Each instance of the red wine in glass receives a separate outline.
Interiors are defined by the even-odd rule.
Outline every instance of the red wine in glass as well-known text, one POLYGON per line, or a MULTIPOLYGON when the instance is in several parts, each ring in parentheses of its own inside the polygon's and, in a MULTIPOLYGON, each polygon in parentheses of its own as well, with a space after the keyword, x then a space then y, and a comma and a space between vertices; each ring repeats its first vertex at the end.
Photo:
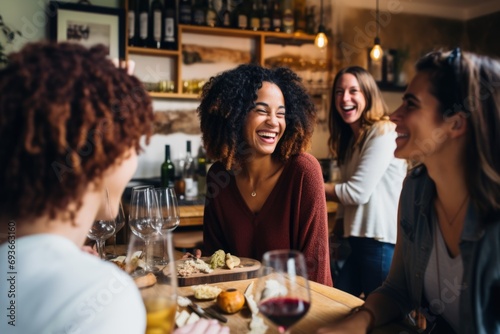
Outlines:
POLYGON ((280 328, 280 332, 283 332, 292 326, 302 318, 308 311, 310 306, 309 302, 297 298, 285 297, 277 297, 275 298, 267 299, 259 305, 259 311, 263 314, 280 328))
POLYGON ((310 291, 307 276, 307 269, 304 256, 301 252, 294 250, 286 249, 267 251, 263 257, 258 279, 254 291, 254 299, 258 306, 260 312, 277 326, 280 333, 290 333, 290 328, 305 316, 309 309, 311 300, 310 295, 310 291))

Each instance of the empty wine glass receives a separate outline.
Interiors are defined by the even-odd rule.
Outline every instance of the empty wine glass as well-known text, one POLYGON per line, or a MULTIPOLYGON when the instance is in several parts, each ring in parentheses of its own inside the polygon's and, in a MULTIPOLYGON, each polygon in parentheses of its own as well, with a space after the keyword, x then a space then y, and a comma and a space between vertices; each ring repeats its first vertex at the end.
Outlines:
POLYGON ((298 251, 292 250, 273 250, 265 253, 263 257, 262 264, 254 292, 254 299, 258 306, 260 312, 266 316, 272 322, 277 325, 280 333, 290 333, 290 328, 303 317, 308 311, 310 307, 310 294, 305 261, 303 254, 298 251))
POLYGON ((145 262, 145 266, 144 270, 147 272, 156 271, 151 260, 151 241, 155 234, 160 230, 161 214, 159 211, 156 196, 151 186, 139 186, 133 188, 131 196, 130 207, 129 224, 133 233, 137 236, 144 240, 145 244, 144 252, 145 262))
POLYGON ((154 190, 157 196, 158 202, 159 207, 161 212, 161 232, 172 231, 179 226, 180 221, 180 217, 177 199, 175 191, 173 188, 155 188, 154 190))
POLYGON ((96 241, 97 250, 99 255, 101 259, 105 259, 104 248, 104 244, 106 239, 112 236, 115 232, 116 228, 116 224, 115 220, 112 216, 110 207, 108 189, 105 190, 106 195, 105 202, 108 219, 104 220, 95 220, 88 232, 87 235, 88 238, 96 241))
MULTIPOLYGON (((159 233, 164 234, 172 231, 179 226, 180 221, 180 217, 178 205, 176 196, 174 188, 155 188, 154 190, 156 194, 160 211, 161 211, 161 224, 159 233)), ((164 255, 159 264, 166 264, 168 259, 164 255)), ((163 245, 164 250, 166 245, 163 245)))
POLYGON ((110 258, 114 258, 118 256, 117 252, 116 251, 116 236, 119 231, 123 228, 126 222, 126 218, 124 212, 123 206, 120 200, 118 208, 118 213, 115 219, 116 226, 115 231, 112 237, 113 239, 113 250, 112 254, 108 254, 109 259, 110 258))

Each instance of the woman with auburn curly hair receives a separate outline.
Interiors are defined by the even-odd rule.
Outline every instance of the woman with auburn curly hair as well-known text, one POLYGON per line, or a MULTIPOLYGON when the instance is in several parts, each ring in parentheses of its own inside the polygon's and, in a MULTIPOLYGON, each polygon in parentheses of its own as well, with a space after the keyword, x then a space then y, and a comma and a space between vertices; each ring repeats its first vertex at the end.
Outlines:
POLYGON ((202 136, 208 157, 216 161, 207 174, 207 190, 204 217, 204 250, 210 254, 220 249, 238 256, 260 259, 266 251, 277 249, 294 249, 303 252, 307 260, 309 279, 328 285, 332 285, 329 267, 329 255, 327 215, 321 168, 317 160, 305 151, 309 146, 315 120, 314 106, 296 74, 287 68, 268 69, 257 65, 242 65, 213 77, 203 88, 201 103, 197 110, 200 117, 202 136))
POLYGON ((95 219, 108 218, 103 194, 108 190, 112 215, 116 214, 123 190, 136 169, 140 137, 151 134, 153 116, 151 102, 140 81, 122 69, 117 69, 107 58, 107 50, 102 45, 87 49, 78 44, 70 43, 57 44, 41 42, 26 45, 20 52, 12 54, 8 66, 0 71, 0 234, 9 238, 0 245, 0 276, 12 278, 10 284, 0 284, 0 308, 9 312, 9 316, 0 322, 0 332, 5 333, 15 328, 18 333, 109 332, 144 333, 146 321, 144 307, 139 293, 130 277, 115 266, 80 250, 95 219))
POLYGON ((340 203, 336 216, 336 230, 343 230, 343 234, 349 243, 351 250, 335 282, 336 287, 359 297, 362 293, 366 296, 381 284, 388 274, 396 241, 397 221, 397 205, 403 181, 407 169, 405 161, 394 157, 395 140, 396 136, 395 125, 388 120, 387 109, 380 92, 371 74, 361 67, 351 66, 338 71, 333 83, 331 107, 329 122, 330 136, 329 141, 330 147, 337 159, 340 169, 341 179, 337 184, 325 184, 326 197, 340 203))

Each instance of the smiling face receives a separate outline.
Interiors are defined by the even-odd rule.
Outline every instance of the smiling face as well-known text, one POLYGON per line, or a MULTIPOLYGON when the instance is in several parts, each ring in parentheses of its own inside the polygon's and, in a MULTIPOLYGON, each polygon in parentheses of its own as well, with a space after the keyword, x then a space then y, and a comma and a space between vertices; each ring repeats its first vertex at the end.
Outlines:
POLYGON ((285 113, 285 106, 284 97, 279 87, 273 83, 267 82, 263 82, 262 88, 258 90, 254 108, 250 111, 246 117, 246 121, 244 131, 245 138, 247 142, 255 151, 256 155, 269 155, 273 153, 286 128, 285 113))
POLYGON ((395 151, 395 156, 399 158, 410 159, 415 161, 424 162, 443 150, 443 143, 447 141, 449 124, 443 120, 443 116, 439 113, 439 102, 430 92, 430 79, 427 73, 419 72, 410 83, 404 95, 402 104, 389 118, 397 125, 396 130, 398 134, 396 141, 397 147, 395 151))
POLYGON ((335 97, 335 106, 337 111, 345 123, 349 124, 354 131, 358 131, 361 120, 360 119, 366 107, 366 100, 360 89, 359 83, 356 77, 350 73, 344 73, 338 80, 334 91, 335 97))

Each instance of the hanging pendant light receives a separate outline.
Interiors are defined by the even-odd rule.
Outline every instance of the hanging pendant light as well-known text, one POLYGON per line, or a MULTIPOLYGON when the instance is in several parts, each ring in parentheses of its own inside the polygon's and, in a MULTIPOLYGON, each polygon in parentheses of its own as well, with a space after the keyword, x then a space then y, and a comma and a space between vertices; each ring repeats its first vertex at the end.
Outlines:
POLYGON ((326 47, 328 43, 328 41, 327 37, 325 33, 326 32, 325 28, 323 24, 323 0, 321 0, 320 15, 320 23, 318 28, 318 32, 315 38, 315 44, 318 48, 322 49, 326 47))
POLYGON ((370 58, 375 61, 380 61, 383 55, 383 49, 381 48, 379 34, 379 27, 380 29, 379 22, 379 0, 376 0, 376 36, 374 40, 374 45, 370 52, 370 58))

